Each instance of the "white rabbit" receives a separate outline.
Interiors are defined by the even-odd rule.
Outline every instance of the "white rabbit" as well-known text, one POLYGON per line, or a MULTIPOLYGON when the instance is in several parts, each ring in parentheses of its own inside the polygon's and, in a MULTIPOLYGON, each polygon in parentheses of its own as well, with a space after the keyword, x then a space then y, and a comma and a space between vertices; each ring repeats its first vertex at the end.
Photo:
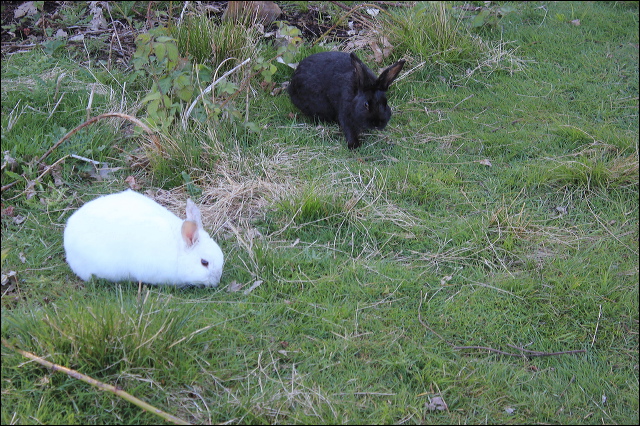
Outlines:
POLYGON ((221 277, 224 259, 221 249, 202 227, 200 211, 191 200, 187 200, 186 217, 184 221, 154 201, 132 190, 128 190, 119 193, 103 196, 86 203, 68 219, 64 233, 64 245, 67 261, 73 271, 86 282, 92 275, 111 281, 140 281, 151 284, 190 285, 217 287, 221 277))

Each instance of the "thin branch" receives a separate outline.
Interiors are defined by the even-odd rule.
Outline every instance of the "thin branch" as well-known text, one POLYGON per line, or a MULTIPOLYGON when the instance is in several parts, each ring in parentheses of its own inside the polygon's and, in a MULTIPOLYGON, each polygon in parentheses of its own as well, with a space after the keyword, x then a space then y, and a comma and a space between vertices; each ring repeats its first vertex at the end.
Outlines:
POLYGON ((73 135, 81 129, 101 119, 113 117, 123 118, 129 120, 143 129, 152 136, 152 140, 157 148, 162 151, 161 146, 154 135, 152 130, 146 125, 135 117, 126 114, 113 112, 115 113, 105 113, 92 118, 83 123, 70 131, 51 147, 37 162, 40 163, 54 150, 73 135))
POLYGON ((65 373, 69 376, 89 384, 101 390, 107 391, 112 393, 151 413, 155 414, 168 421, 182 425, 189 425, 189 423, 168 413, 162 411, 147 403, 116 387, 99 381, 79 372, 57 364, 52 363, 33 354, 16 348, 11 345, 4 339, 2 339, 2 344, 9 349, 19 353, 24 356, 51 370, 65 373))
POLYGON ((186 124, 191 112, 200 98, 212 90, 218 82, 219 82, 223 79, 234 72, 239 68, 249 62, 252 58, 247 58, 240 64, 236 66, 232 69, 223 74, 223 75, 212 83, 204 90, 199 94, 189 107, 185 113, 182 120, 183 127, 186 128, 186 124))
MULTIPOLYGON (((161 152, 163 151, 162 147, 157 137, 149 127, 137 118, 126 114, 113 112, 115 113, 105 113, 92 118, 81 124, 70 131, 59 140, 36 161, 40 164, 57 148, 64 142, 76 133, 81 129, 101 119, 106 118, 115 117, 127 119, 140 127, 149 134, 151 140, 157 149, 161 152)), ((17 180, 1 187, 2 192, 17 184, 21 180, 17 180)), ((53 165, 45 169, 45 172, 33 181, 34 184, 51 169, 53 165)), ((56 161, 55 165, 67 156, 61 159, 56 161)), ((23 175, 28 184, 30 181, 23 175)), ((22 192, 25 192, 30 188, 28 187, 22 192)))
MULTIPOLYGON (((15 196, 8 199, 7 201, 17 198, 23 194, 29 192, 35 185, 38 182, 48 173, 53 170, 55 166, 64 161, 69 155, 65 155, 50 166, 46 166, 44 171, 37 177, 32 181, 27 180, 27 184, 23 192, 15 196)), ((13 186, 14 181, 13 183, 3 186, 2 189, 3 193, 7 187, 13 186)), ((27 196, 27 199, 32 197, 27 196)), ((20 181, 15 181, 18 182, 20 181)))

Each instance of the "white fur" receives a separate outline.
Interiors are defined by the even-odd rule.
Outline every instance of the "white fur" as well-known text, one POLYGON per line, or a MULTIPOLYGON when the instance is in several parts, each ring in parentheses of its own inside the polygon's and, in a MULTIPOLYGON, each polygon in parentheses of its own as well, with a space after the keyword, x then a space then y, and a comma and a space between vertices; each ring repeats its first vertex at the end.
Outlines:
POLYGON ((197 223, 195 242, 191 247, 189 238, 182 235, 181 230, 184 221, 152 200, 132 190, 127 190, 123 192, 100 197, 85 204, 68 219, 64 234, 64 245, 67 261, 72 270, 83 280, 89 280, 92 275, 112 281, 140 281, 151 284, 188 285, 201 285, 215 287, 219 284, 224 261, 223 253, 217 244, 203 229, 198 208, 189 199, 187 203, 187 220, 197 223), (202 260, 208 261, 208 266, 203 266, 202 260))

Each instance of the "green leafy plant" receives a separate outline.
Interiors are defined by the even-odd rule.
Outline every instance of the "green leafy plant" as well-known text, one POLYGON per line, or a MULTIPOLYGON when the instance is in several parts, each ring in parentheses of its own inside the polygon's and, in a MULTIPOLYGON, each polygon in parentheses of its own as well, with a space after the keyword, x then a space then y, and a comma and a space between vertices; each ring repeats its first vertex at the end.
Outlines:
POLYGON ((253 67, 255 71, 259 72, 265 82, 271 83, 273 76, 277 71, 277 67, 273 63, 274 60, 287 64, 291 63, 299 48, 302 42, 300 29, 285 24, 279 20, 276 38, 283 41, 276 50, 276 55, 269 60, 265 60, 262 56, 257 58, 253 67))
POLYGON ((47 55, 51 56, 58 50, 67 46, 67 41, 63 39, 57 39, 55 38, 42 43, 42 47, 44 51, 47 55))
POLYGON ((516 11, 516 8, 510 5, 503 4, 489 7, 483 7, 476 11, 474 9, 475 16, 470 20, 469 25, 470 28, 474 29, 482 27, 496 27, 502 18, 508 14, 516 11))
POLYGON ((166 28, 159 28, 140 34, 136 39, 137 49, 133 56, 132 62, 136 70, 151 77, 153 82, 148 94, 140 101, 145 107, 149 124, 160 129, 165 130, 169 128, 183 107, 183 102, 189 102, 194 98, 197 87, 211 79, 211 70, 204 65, 193 66, 189 60, 180 56, 175 39, 169 36, 166 28))
MULTIPOLYGON (((137 48, 131 60, 138 75, 149 76, 153 81, 149 92, 141 101, 145 108, 147 121, 152 126, 164 131, 168 130, 189 103, 186 115, 202 122, 211 117, 216 118, 224 114, 229 119, 239 119, 243 117, 230 101, 243 90, 250 79, 259 74, 264 82, 272 84, 272 78, 278 69, 273 62, 277 60, 286 63, 291 62, 301 42, 300 31, 296 28, 279 23, 278 37, 284 40, 277 49, 275 55, 266 61, 262 56, 256 59, 252 74, 245 76, 240 84, 225 78, 217 78, 214 89, 210 83, 214 77, 211 67, 203 63, 193 64, 191 55, 188 50, 189 43, 182 47, 187 50, 183 57, 177 39, 171 36, 171 30, 164 28, 157 28, 139 35, 136 39, 137 48), (212 97, 202 96, 211 91, 214 93, 212 97)), ((206 60, 202 48, 199 55, 200 62, 206 60)), ((251 129, 255 127, 248 123, 246 128, 251 129)))
POLYGON ((129 1, 110 2, 111 9, 114 19, 122 19, 126 20, 129 26, 135 27, 140 25, 139 23, 137 26, 134 20, 135 16, 135 9, 136 4, 141 2, 129 1))
MULTIPOLYGON (((2 29, 10 33, 15 33, 18 28, 24 27, 29 28, 30 23, 39 21, 42 15, 45 1, 33 1, 31 2, 25 2, 16 9, 14 13, 14 17, 19 20, 17 25, 14 23, 10 23, 2 25, 2 29)), ((3 2, 2 11, 3 9, 3 24, 4 22, 4 14, 5 6, 3 2)))

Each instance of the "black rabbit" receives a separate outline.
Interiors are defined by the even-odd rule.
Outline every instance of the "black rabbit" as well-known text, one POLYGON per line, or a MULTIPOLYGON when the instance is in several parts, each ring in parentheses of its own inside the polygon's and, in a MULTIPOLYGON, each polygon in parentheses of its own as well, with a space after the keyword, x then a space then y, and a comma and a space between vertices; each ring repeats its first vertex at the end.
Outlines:
POLYGON ((386 92, 401 70, 405 62, 401 60, 387 68, 377 77, 354 53, 334 52, 322 52, 309 56, 301 61, 291 79, 288 90, 292 102, 306 115, 325 121, 338 122, 344 132, 349 149, 356 149, 360 144, 358 136, 363 129, 384 129, 391 116, 391 110, 387 103, 386 92))

